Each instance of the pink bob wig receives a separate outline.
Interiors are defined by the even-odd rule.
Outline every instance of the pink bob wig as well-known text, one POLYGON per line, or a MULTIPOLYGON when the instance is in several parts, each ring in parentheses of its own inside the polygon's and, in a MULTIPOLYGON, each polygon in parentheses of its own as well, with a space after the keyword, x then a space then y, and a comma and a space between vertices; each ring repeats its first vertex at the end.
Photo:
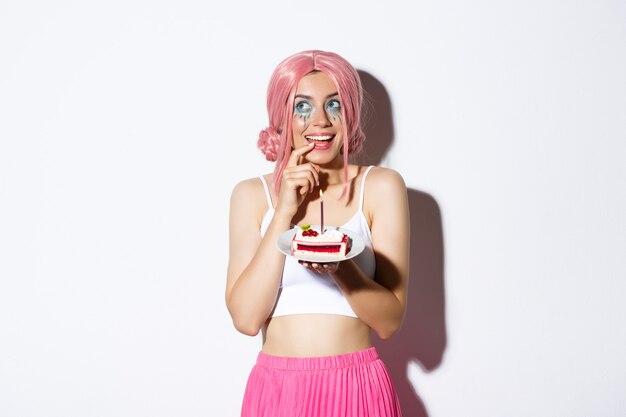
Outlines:
POLYGON ((288 57, 279 64, 272 74, 267 91, 267 105, 269 120, 269 127, 260 132, 257 145, 268 161, 275 161, 274 180, 274 188, 279 194, 282 175, 290 157, 292 148, 292 124, 294 108, 294 98, 299 81, 306 75, 313 72, 322 72, 329 76, 336 86, 341 104, 343 138, 344 188, 342 197, 345 193, 348 179, 347 167, 349 154, 357 154, 362 148, 365 137, 360 125, 361 109, 363 97, 363 91, 359 75, 352 65, 340 56, 334 53, 316 50, 310 50, 298 53, 288 57))

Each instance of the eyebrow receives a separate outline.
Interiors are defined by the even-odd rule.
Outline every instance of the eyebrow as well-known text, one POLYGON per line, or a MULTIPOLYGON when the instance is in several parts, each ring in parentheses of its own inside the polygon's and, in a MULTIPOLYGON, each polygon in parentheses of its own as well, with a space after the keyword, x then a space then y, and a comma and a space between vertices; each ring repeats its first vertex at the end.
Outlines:
MULTIPOLYGON (((301 94, 297 94, 296 96, 295 94, 295 98, 303 98, 305 99, 312 100, 312 97, 307 95, 301 94)), ((326 98, 329 98, 338 95, 338 92, 334 92, 326 96, 326 98)))

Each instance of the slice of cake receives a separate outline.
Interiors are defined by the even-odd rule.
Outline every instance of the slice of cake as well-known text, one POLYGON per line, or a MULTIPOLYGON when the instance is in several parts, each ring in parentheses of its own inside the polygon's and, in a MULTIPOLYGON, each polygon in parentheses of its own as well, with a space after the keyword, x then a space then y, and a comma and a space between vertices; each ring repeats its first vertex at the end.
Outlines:
POLYGON ((298 227, 292 242, 292 253, 295 255, 307 255, 314 254, 335 256, 338 258, 344 258, 349 252, 352 245, 352 239, 346 234, 336 229, 326 229, 324 233, 320 233, 319 229, 315 229, 308 226, 298 227))

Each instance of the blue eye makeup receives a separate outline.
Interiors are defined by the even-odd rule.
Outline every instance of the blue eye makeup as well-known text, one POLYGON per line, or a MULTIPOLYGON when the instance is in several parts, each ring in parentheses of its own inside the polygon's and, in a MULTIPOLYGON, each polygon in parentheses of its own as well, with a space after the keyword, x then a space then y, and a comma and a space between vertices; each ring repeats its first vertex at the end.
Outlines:
MULTIPOLYGON (((307 120, 308 120, 316 110, 316 109, 310 100, 302 99, 294 103, 294 112, 293 116, 300 118, 303 122, 306 129, 307 120)), ((334 98, 327 101, 324 106, 326 114, 331 118, 333 122, 337 121, 341 124, 342 123, 341 116, 341 103, 338 99, 334 98)))
POLYGON ((331 112, 337 112, 341 110, 341 103, 336 99, 330 99, 326 104, 326 109, 331 112))
POLYGON ((302 100, 295 103, 294 108, 294 117, 298 117, 302 119, 306 130, 307 119, 310 117, 313 110, 313 106, 308 100, 302 100))
POLYGON ((294 110, 298 113, 302 115, 308 114, 312 111, 313 107, 311 103, 307 101, 304 100, 297 102, 294 107, 294 110))

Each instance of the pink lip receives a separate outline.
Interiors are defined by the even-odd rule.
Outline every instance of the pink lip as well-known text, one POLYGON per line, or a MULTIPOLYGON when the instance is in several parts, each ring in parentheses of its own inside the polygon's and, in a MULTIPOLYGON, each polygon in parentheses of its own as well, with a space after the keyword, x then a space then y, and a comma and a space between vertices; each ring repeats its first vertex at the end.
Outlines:
POLYGON ((306 140, 306 136, 333 136, 333 138, 327 141, 320 142, 316 141, 308 141, 315 144, 314 149, 314 150, 323 151, 329 149, 331 146, 333 141, 336 134, 331 132, 315 132, 311 133, 307 133, 305 136, 304 134, 306 140))
POLYGON ((325 142, 314 142, 315 146, 314 145, 314 150, 326 150, 330 148, 332 144, 332 140, 325 142))

